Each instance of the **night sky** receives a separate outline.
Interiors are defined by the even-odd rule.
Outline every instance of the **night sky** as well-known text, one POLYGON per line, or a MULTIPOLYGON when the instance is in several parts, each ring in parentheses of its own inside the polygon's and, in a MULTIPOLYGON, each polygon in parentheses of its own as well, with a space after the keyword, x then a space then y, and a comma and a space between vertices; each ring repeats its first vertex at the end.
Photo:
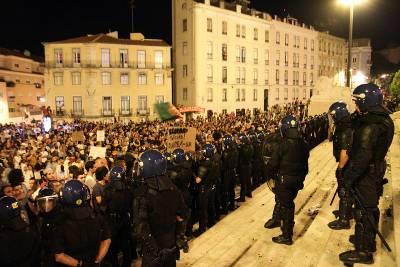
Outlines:
MULTIPOLYGON (((43 50, 41 42, 58 40, 85 35, 89 33, 97 33, 118 30, 121 37, 127 38, 130 30, 130 13, 129 0, 52 0, 8 0, 2 1, 0 16, 0 47, 23 50, 28 49, 36 55, 43 56, 43 50)), ((285 16, 289 15, 297 18, 302 22, 313 25, 319 30, 328 30, 335 35, 347 38, 348 32, 348 9, 338 5, 336 0, 252 0, 251 6, 261 11, 265 11, 273 15, 285 16)), ((354 37, 372 37, 374 49, 378 49, 400 45, 400 0, 363 0, 367 3, 357 7, 355 13, 354 37)), ((171 44, 171 0, 135 0, 135 24, 136 30, 144 33, 147 38, 162 38, 171 44)))

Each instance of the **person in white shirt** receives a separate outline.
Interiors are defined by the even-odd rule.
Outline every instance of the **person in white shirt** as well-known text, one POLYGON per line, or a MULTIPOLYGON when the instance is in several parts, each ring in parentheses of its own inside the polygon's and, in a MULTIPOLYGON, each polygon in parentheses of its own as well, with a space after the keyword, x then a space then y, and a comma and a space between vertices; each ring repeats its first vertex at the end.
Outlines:
POLYGON ((95 173, 96 168, 94 167, 95 163, 94 161, 89 161, 85 164, 85 168, 87 172, 84 184, 89 188, 90 192, 91 193, 92 193, 94 185, 96 184, 95 173))

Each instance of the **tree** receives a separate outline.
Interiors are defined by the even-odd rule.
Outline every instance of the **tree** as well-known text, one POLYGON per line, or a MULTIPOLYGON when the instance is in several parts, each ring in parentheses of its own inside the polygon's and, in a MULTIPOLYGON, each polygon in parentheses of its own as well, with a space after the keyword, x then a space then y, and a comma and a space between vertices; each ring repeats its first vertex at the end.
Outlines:
POLYGON ((392 82, 390 86, 390 90, 393 96, 398 97, 400 97, 400 70, 398 70, 394 76, 392 82))

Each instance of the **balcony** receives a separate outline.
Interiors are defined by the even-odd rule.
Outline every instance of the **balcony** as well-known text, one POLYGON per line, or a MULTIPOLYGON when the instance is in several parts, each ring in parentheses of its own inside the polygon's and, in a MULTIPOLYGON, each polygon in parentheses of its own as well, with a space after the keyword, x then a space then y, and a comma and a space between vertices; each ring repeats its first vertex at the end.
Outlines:
POLYGON ((119 109, 119 116, 124 117, 124 116, 128 117, 133 115, 133 113, 132 109, 119 109))
POLYGON ((84 110, 82 109, 78 109, 80 110, 76 109, 76 110, 72 109, 71 111, 70 109, 70 113, 72 117, 83 117, 84 115, 84 110))
POLYGON ((103 117, 113 117, 115 114, 115 110, 113 109, 101 109, 101 112, 100 112, 103 117))
POLYGON ((111 62, 108 64, 104 64, 100 61, 93 62, 82 62, 81 64, 77 64, 72 62, 65 62, 62 64, 58 64, 55 62, 46 62, 45 67, 49 69, 58 68, 73 68, 77 69, 88 68, 88 69, 93 68, 105 68, 110 69, 108 68, 119 69, 171 69, 171 65, 166 62, 162 64, 154 62, 147 62, 143 63, 143 62, 134 61, 127 63, 119 62, 111 62))
POLYGON ((146 116, 150 115, 150 108, 140 108, 138 109, 137 110, 137 115, 142 116, 146 116))
POLYGON ((256 85, 258 84, 258 79, 253 79, 253 84, 256 85))

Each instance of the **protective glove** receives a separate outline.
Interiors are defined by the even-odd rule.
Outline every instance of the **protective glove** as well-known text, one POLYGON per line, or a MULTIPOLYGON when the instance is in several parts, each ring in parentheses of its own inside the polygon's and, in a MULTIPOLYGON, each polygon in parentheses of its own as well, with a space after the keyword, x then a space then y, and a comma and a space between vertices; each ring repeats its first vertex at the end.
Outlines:
POLYGON ((342 168, 338 168, 337 167, 336 172, 335 174, 338 182, 338 186, 340 187, 343 186, 344 181, 343 177, 344 179, 344 172, 342 168))

